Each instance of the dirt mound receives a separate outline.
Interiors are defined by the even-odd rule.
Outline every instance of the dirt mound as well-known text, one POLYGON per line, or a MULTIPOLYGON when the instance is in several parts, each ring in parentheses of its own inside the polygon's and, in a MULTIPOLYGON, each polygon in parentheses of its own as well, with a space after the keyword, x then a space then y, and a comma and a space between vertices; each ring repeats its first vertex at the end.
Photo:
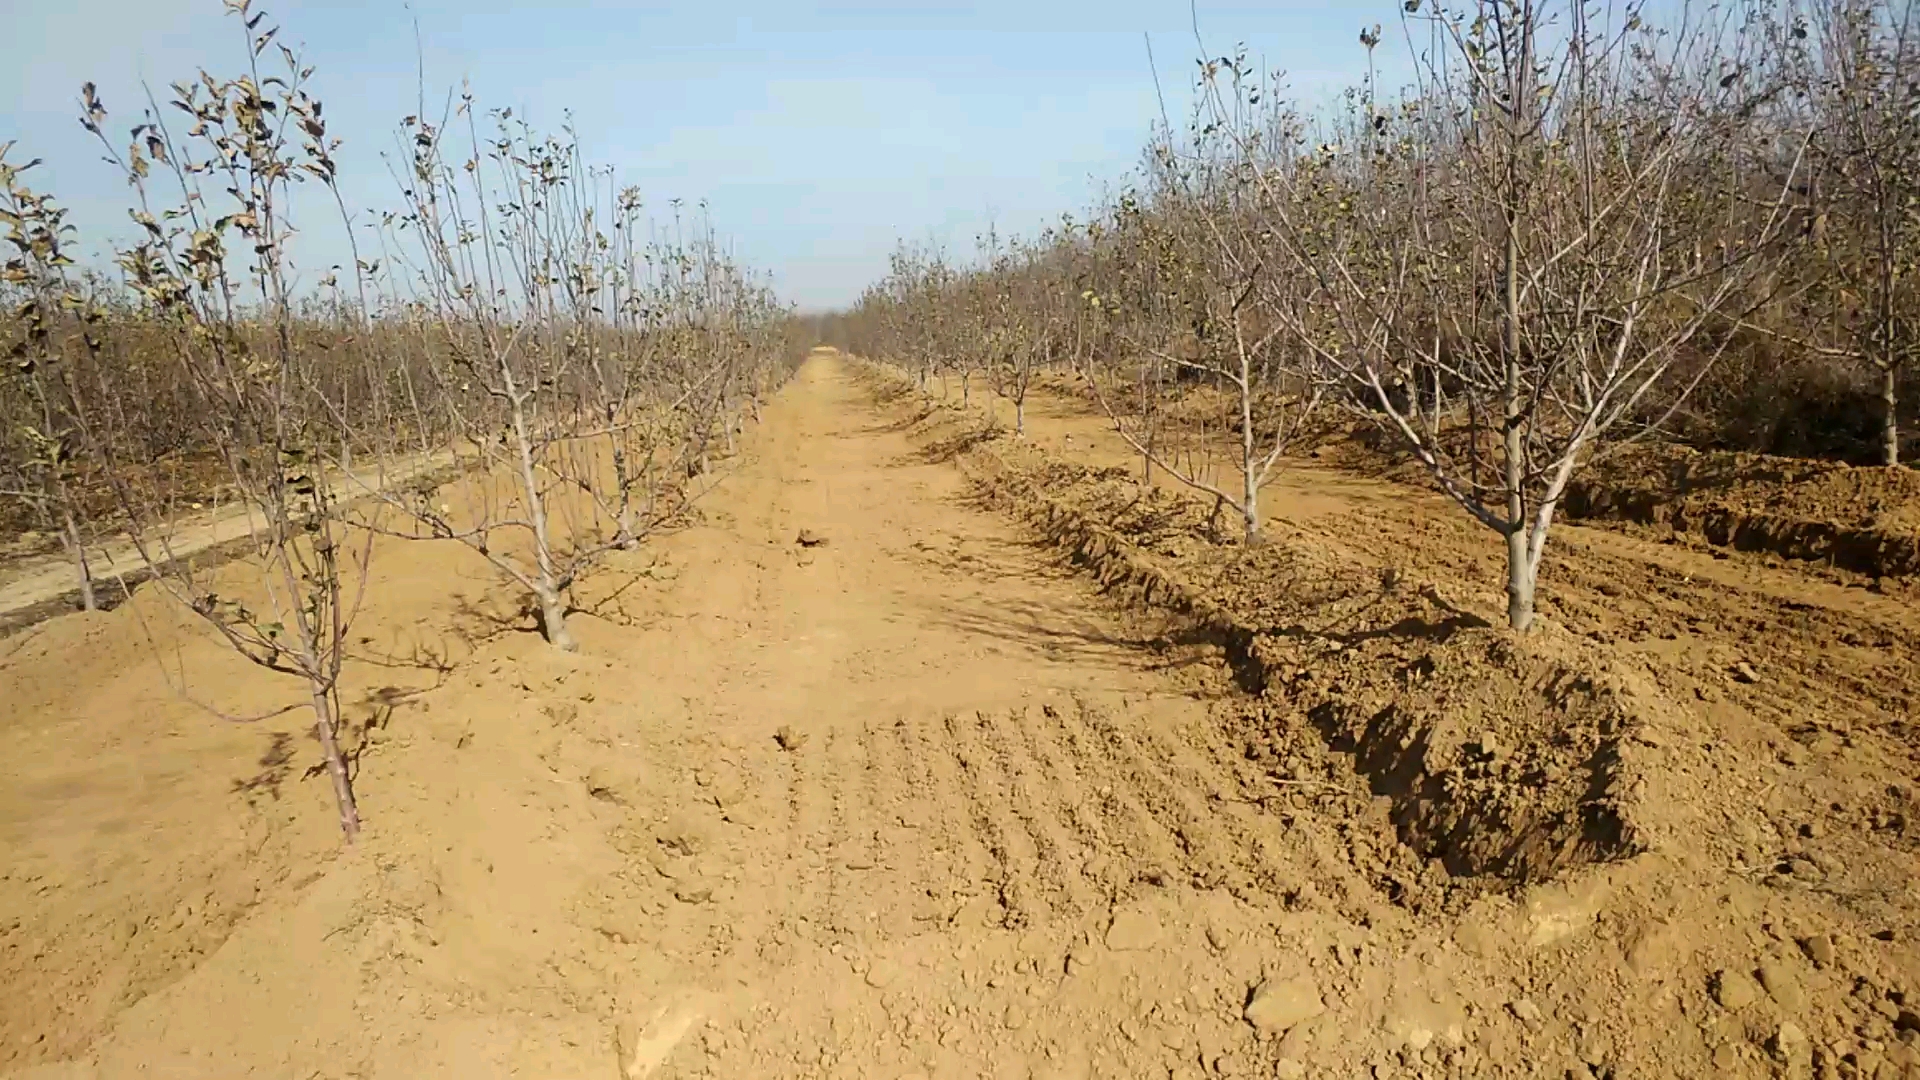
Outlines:
POLYGON ((1676 446, 1645 446, 1624 451, 1569 488, 1566 509, 1575 518, 1627 521, 1699 536, 1716 545, 1827 564, 1872 577, 1920 576, 1920 471, 1721 452, 1699 452, 1676 446))
MULTIPOLYGON (((1706 545, 1815 563, 1868 578, 1896 579, 1920 576, 1920 471, 1725 451, 1702 451, 1681 445, 1648 443, 1613 449, 1602 464, 1589 467, 1570 484, 1561 508, 1566 519, 1644 527, 1706 545)), ((1388 435, 1370 427, 1356 427, 1314 449, 1312 457, 1324 463, 1430 489, 1428 472, 1388 435)))

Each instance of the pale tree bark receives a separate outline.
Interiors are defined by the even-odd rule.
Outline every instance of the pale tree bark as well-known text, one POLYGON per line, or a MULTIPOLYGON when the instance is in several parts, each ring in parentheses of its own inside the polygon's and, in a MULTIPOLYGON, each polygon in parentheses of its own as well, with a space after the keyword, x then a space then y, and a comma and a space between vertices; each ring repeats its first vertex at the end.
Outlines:
POLYGON ((63 541, 73 562, 80 593, 82 609, 89 612, 98 610, 98 602, 85 542, 71 508, 63 508, 62 514, 63 526, 63 541))
POLYGON ((1901 448, 1898 415, 1898 369, 1889 363, 1882 371, 1881 400, 1883 412, 1882 434, 1884 462, 1889 467, 1901 465, 1901 448))

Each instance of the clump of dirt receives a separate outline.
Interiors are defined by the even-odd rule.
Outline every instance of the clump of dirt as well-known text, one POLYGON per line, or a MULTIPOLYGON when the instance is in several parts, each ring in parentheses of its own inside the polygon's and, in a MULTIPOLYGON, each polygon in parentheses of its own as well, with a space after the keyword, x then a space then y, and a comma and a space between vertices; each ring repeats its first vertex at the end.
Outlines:
POLYGON ((1826 461, 1732 452, 1702 452, 1684 446, 1648 444, 1621 449, 1608 458, 1606 470, 1610 486, 1663 492, 1671 502, 1717 501, 1732 506, 1812 520, 1825 520, 1846 528, 1920 532, 1920 471, 1902 467, 1855 466, 1826 461))
POLYGON ((1542 881, 1565 869, 1624 858, 1645 849, 1632 820, 1624 737, 1635 723, 1633 704, 1578 661, 1531 642, 1523 649, 1482 625, 1446 630, 1450 616, 1442 611, 1414 617, 1441 637, 1412 646, 1381 636, 1328 656, 1321 650, 1288 647, 1290 677, 1273 687, 1295 709, 1300 709, 1336 750, 1350 753, 1377 793, 1392 797, 1402 840, 1457 875, 1489 875, 1516 882, 1542 881))

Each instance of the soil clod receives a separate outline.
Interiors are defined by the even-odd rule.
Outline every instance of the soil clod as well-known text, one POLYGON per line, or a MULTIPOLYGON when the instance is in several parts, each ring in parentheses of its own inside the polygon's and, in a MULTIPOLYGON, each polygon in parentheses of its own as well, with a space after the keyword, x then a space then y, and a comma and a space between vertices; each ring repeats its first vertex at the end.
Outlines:
POLYGON ((1270 1036, 1284 1034, 1296 1025, 1319 1015, 1325 1011, 1324 1001, 1315 983, 1309 978, 1296 976, 1287 978, 1271 978, 1263 981, 1254 988, 1244 1011, 1245 1020, 1259 1033, 1270 1036))

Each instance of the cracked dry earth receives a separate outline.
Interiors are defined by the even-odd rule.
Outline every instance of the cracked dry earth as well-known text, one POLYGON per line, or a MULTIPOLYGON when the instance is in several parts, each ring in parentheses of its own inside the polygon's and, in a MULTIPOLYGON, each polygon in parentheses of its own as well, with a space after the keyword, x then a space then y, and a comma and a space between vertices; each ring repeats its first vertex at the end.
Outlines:
POLYGON ((121 1077, 865 1077, 890 1078, 1377 1077, 1763 1075, 1792 1066, 1793 1051, 1662 1060, 1600 1007, 1554 1016, 1542 971, 1616 1001, 1686 1011, 1699 999, 1515 957, 1593 931, 1619 869, 1596 868, 1507 897, 1476 888, 1423 908, 1395 901, 1378 871, 1398 847, 1387 806, 1356 789, 1315 812, 1279 798, 1286 784, 1227 734, 1239 694, 1214 649, 1105 597, 1013 522, 972 503, 959 470, 930 456, 873 402, 844 360, 816 354, 774 402, 690 527, 613 563, 582 602, 579 654, 559 655, 497 613, 511 603, 459 550, 422 544, 381 547, 353 693, 366 728, 358 778, 368 838, 340 851, 296 721, 237 730, 177 702, 152 660, 151 633, 174 668, 212 671, 200 689, 251 704, 282 691, 134 602, 114 612, 58 619, 0 645, 0 719, 15 746, 0 771, 0 1077, 45 1080, 121 1077))

